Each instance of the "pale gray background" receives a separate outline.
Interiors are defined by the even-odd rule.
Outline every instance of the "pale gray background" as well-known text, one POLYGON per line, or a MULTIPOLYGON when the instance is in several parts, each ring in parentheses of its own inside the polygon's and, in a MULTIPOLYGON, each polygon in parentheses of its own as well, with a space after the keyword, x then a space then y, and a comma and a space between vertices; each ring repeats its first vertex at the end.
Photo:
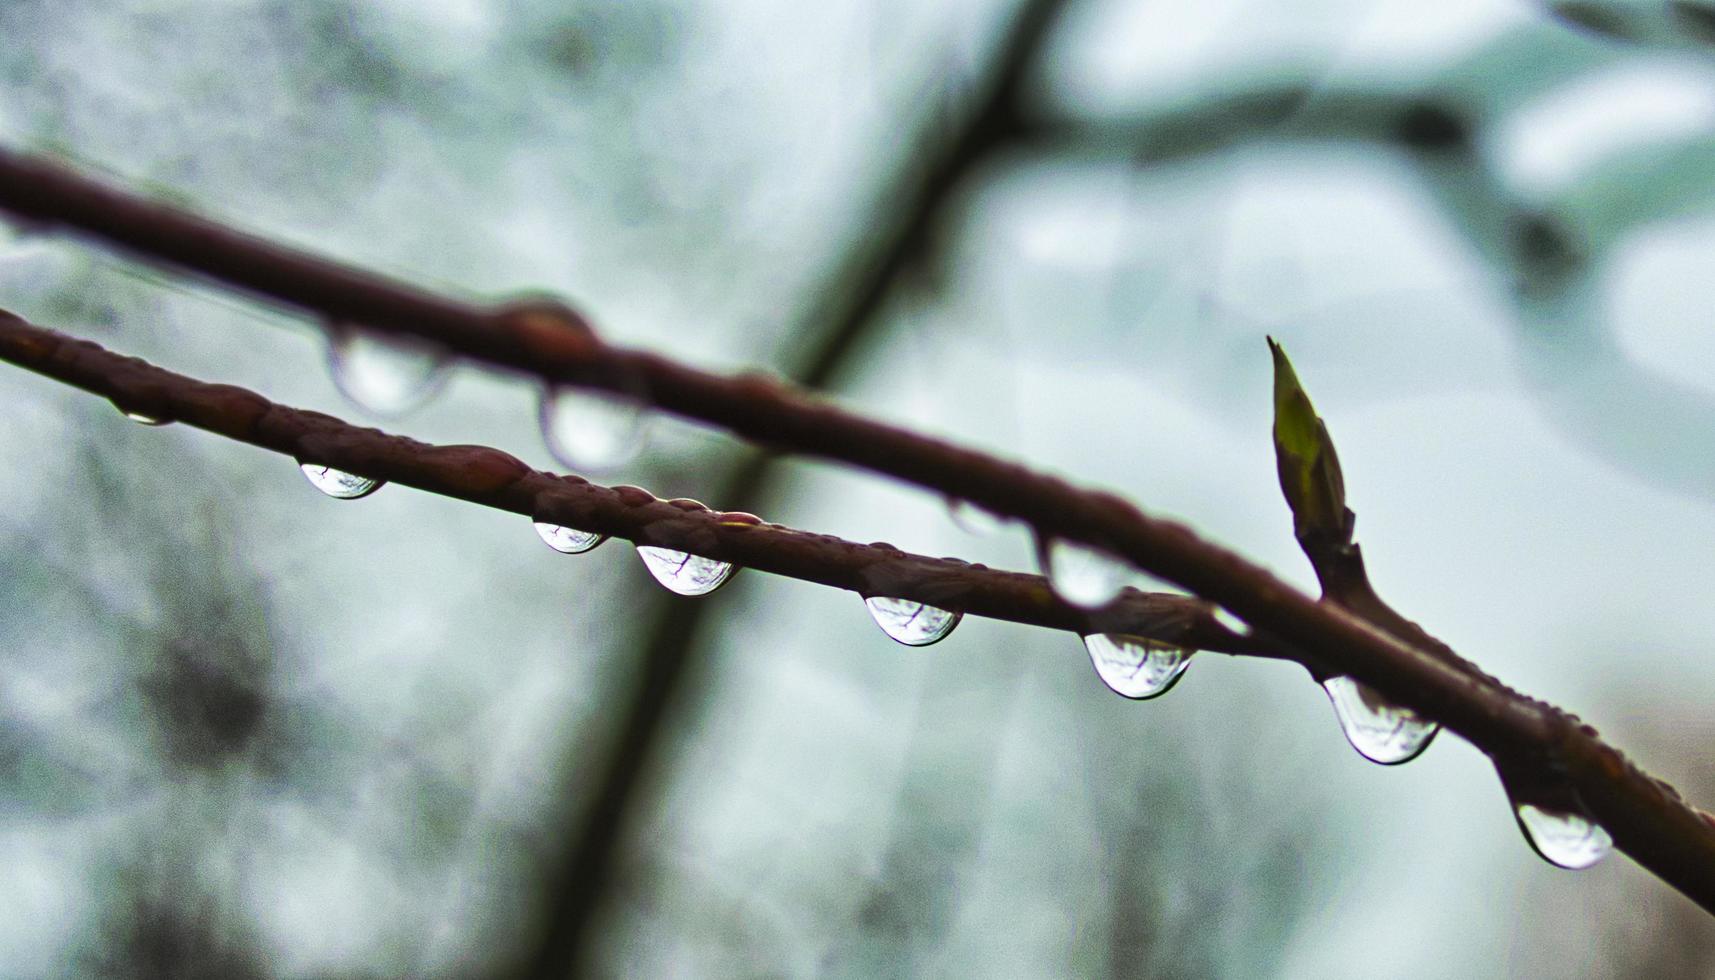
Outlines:
MULTIPOLYGON (((1396 149, 1269 143, 1143 170, 1100 155, 1019 154, 986 169, 944 230, 936 290, 900 294, 841 396, 847 404, 1125 493, 1311 586, 1273 477, 1265 332, 1284 339, 1337 439, 1375 580, 1396 604, 1508 682, 1579 712, 1705 805, 1715 800, 1715 605, 1706 598, 1715 525, 1715 188, 1715 48, 1606 42, 1514 2, 1085 0, 1059 28, 1030 89, 1052 112, 1098 122, 1201 97, 1270 73, 1419 92, 1449 81, 1506 110, 1478 151, 1520 200, 1580 210, 1604 250, 1573 319, 1527 307, 1396 149), (1520 51, 1549 80, 1526 86, 1516 65, 1487 51, 1520 51), (1655 209, 1601 197, 1601 187, 1642 188, 1655 209)), ((522 519, 395 488, 350 505, 318 496, 285 460, 180 427, 142 430, 88 396, 6 369, 0 451, 0 975, 479 975, 513 965, 539 887, 644 633, 645 571, 621 543, 572 559, 546 550, 522 519)), ((1707 976, 1715 926, 1622 856, 1577 875, 1546 866, 1521 840, 1487 761, 1454 737, 1397 770, 1368 765, 1345 746, 1323 694, 1295 668, 1205 655, 1165 700, 1133 705, 1102 690, 1074 637, 975 620, 920 652, 887 641, 851 595, 749 574, 719 595, 696 712, 676 714, 679 738, 598 952, 612 975, 1286 977, 1707 976)), ((608 337, 720 370, 782 363, 796 317, 903 163, 926 110, 965 91, 1011 12, 1008 3, 377 0, 0 0, 0 138, 55 153, 265 232, 434 285, 484 295, 552 289, 587 307, 608 337)), ((58 239, 0 244, 0 306, 196 375, 373 423, 338 397, 309 326, 58 239)), ((768 519, 1011 567, 1033 565, 1023 528, 980 539, 959 530, 929 494, 797 462, 768 519)), ((492 443, 545 466, 530 385, 463 368, 433 404, 391 426, 429 440, 492 443)), ((645 456, 613 478, 670 495, 708 496, 727 440, 667 421, 645 456)))

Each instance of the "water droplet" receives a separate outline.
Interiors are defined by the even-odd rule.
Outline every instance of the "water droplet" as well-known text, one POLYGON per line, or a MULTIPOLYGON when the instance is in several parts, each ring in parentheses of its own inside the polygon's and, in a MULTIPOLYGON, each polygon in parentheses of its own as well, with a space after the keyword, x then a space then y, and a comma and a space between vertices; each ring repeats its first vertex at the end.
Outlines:
POLYGON ((870 597, 865 599, 865 604, 873 619, 889 637, 902 644, 910 646, 927 646, 945 638, 960 622, 963 613, 953 612, 912 600, 887 597, 870 597))
POLYGON ((1390 703, 1374 689, 1348 676, 1336 676, 1322 684, 1332 703, 1342 729, 1352 746, 1364 757, 1379 764, 1392 765, 1410 761, 1424 751, 1440 728, 1438 723, 1427 721, 1411 709, 1390 703))
POLYGON ((548 448, 560 463, 570 468, 593 472, 613 469, 627 462, 637 454, 644 439, 644 410, 638 401, 619 395, 570 387, 548 389, 541 401, 539 419, 548 448))
POLYGON ((1141 700, 1160 696, 1172 688, 1188 668, 1193 650, 1142 637, 1122 634, 1091 634, 1083 638, 1095 669, 1102 681, 1114 692, 1124 697, 1141 700))
POLYGON ((427 343, 403 337, 388 336, 349 326, 340 325, 328 328, 328 356, 333 379, 342 393, 360 408, 379 415, 399 415, 420 405, 439 388, 448 375, 451 362, 445 350, 427 343))
POLYGON ((967 500, 948 497, 948 507, 951 518, 956 525, 969 534, 980 536, 990 535, 999 530, 1003 520, 997 515, 967 500))
POLYGON ((607 535, 544 522, 535 522, 534 527, 541 538, 551 549, 564 554, 578 554, 590 551, 606 540, 607 535))
POLYGON ((1575 814, 1520 802, 1512 808, 1518 820, 1518 825, 1533 850, 1551 865, 1578 873, 1605 858, 1614 848, 1614 841, 1600 824, 1582 814, 1575 814))
POLYGON ((1039 545, 1039 560, 1055 592, 1067 602, 1085 608, 1098 608, 1106 605, 1118 596, 1133 573, 1131 567, 1121 559, 1102 551, 1057 539, 1051 539, 1045 544, 1039 545))
POLYGON ((671 591, 686 596, 701 596, 714 591, 729 579, 734 569, 731 564, 674 550, 649 546, 637 546, 637 552, 654 578, 671 591))
POLYGON ((312 485, 325 494, 336 499, 357 499, 372 493, 383 485, 384 481, 376 480, 317 464, 302 463, 300 469, 312 485))
POLYGON ((1515 804, 1514 811, 1520 826, 1532 848, 1549 863, 1570 870, 1581 870, 1592 866, 1604 858, 1612 848, 1612 838, 1603 827, 1582 814, 1557 810, 1529 804, 1515 804))

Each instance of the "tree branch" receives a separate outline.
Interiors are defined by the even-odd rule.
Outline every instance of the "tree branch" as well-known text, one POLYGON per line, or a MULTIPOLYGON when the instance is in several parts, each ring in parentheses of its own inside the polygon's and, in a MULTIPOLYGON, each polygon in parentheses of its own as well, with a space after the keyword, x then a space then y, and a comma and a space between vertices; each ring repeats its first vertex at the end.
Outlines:
MULTIPOLYGON (((489 310, 377 277, 92 183, 51 165, 0 152, 0 206, 32 221, 62 226, 321 316, 431 340, 471 358, 557 382, 628 391, 643 386, 658 409, 727 430, 750 441, 887 475, 1031 524, 1043 538, 1064 539, 1103 549, 1229 610, 1254 627, 1314 655, 1327 669, 1351 676, 1461 735, 1498 762, 1561 771, 1621 850, 1709 910, 1715 911, 1715 824, 1665 785, 1643 773, 1574 717, 1390 634, 1348 610, 1315 600, 1228 549, 1203 540, 1180 524, 1149 516, 1112 494, 1080 489, 1025 467, 848 413, 765 377, 720 377, 664 358, 603 344, 576 314, 536 306, 489 310)), ((718 531, 707 520, 689 524, 707 536, 668 535, 681 545, 705 541, 719 549, 712 556, 820 581, 826 570, 756 550, 742 532, 718 531)), ((568 506, 567 524, 581 517, 635 532, 653 544, 654 526, 615 521, 610 508, 568 506)), ((825 583, 862 590, 857 566, 825 583)), ((671 514, 652 505, 662 527, 671 514)))
POLYGON ((1213 652, 1296 660, 1298 654, 1265 639, 1238 634, 1218 622, 1213 605, 1187 596, 1131 591, 1106 610, 1088 611, 1059 600, 1041 576, 997 570, 952 559, 914 555, 884 543, 863 544, 758 521, 750 515, 718 512, 690 500, 662 500, 636 487, 604 487, 575 477, 536 471, 502 450, 479 446, 437 446, 351 424, 321 413, 278 405, 247 389, 203 382, 32 324, 0 310, 0 359, 111 400, 121 411, 177 422, 309 462, 636 543, 694 553, 751 569, 871 596, 898 597, 973 615, 1077 633, 1128 633, 1213 652))
MULTIPOLYGON (((847 251, 807 309, 802 329, 788 331, 796 347, 810 352, 788 372, 797 384, 814 390, 828 386, 856 351, 899 279, 928 250, 936 227, 969 174, 991 156, 1015 129, 1023 82, 1067 0, 1025 0, 990 61, 996 67, 982 80, 975 110, 957 122, 950 138, 941 111, 929 112, 901 165, 905 171, 879 194, 847 251), (915 171, 921 158, 931 161, 922 174, 915 171)), ((629 817, 658 749, 674 699, 688 673, 702 627, 713 607, 707 602, 689 608, 663 600, 642 650, 638 679, 620 724, 612 756, 605 760, 590 803, 550 891, 542 936, 527 972, 541 977, 573 975, 607 891, 629 817)), ((722 482, 716 498, 728 506, 752 510, 764 489, 774 457, 754 450, 744 454, 722 482)))

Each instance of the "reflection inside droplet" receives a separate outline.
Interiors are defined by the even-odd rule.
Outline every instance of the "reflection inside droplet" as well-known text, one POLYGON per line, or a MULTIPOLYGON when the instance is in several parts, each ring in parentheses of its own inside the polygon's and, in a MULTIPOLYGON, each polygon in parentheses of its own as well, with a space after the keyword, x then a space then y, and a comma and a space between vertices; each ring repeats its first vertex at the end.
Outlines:
POLYGON ((1342 729, 1352 746, 1364 757, 1379 764, 1390 765, 1407 762, 1422 753, 1439 730, 1439 724, 1426 720, 1411 709, 1390 703, 1372 688, 1348 676, 1336 676, 1325 681, 1322 686, 1329 696, 1342 729))
POLYGON ((592 550, 606 540, 607 535, 544 522, 535 522, 534 527, 541 538, 551 549, 564 554, 579 554, 592 550))
POLYGON ((376 480, 317 464, 304 463, 300 465, 301 471, 313 486, 328 496, 338 499, 355 499, 368 495, 383 485, 383 481, 376 480))
POLYGON ((1514 811, 1521 829, 1534 850, 1549 863, 1570 870, 1580 870, 1593 866, 1612 850, 1612 838, 1603 827, 1581 814, 1556 810, 1529 804, 1515 804, 1514 811))
POLYGON ((1124 697, 1141 700, 1160 696, 1172 688, 1188 668, 1193 650, 1141 637, 1122 634, 1092 634, 1084 637, 1084 642, 1098 676, 1110 689, 1124 697))
POLYGON ((1053 589, 1065 601, 1084 608, 1096 608, 1106 605, 1118 596, 1133 573, 1131 566, 1115 556, 1089 547, 1051 538, 1045 545, 1039 545, 1039 559, 1053 589))
POLYGON ((729 579, 734 569, 732 564, 673 550, 650 546, 638 546, 636 550, 655 579, 671 591, 686 596, 701 596, 714 591, 729 579))
POLYGON ((451 361, 444 349, 408 337, 390 336, 344 325, 328 328, 328 353, 331 372, 336 385, 349 400, 365 410, 382 415, 398 415, 421 405, 446 380, 451 361))
POLYGON ((561 464, 575 470, 595 472, 620 466, 638 454, 645 436, 645 413, 642 405, 635 400, 609 393, 564 386, 550 389, 544 394, 540 406, 539 419, 545 441, 550 451, 561 464))
POLYGON ((865 599, 865 604, 872 618, 889 637, 900 643, 910 646, 926 646, 943 639, 952 632, 962 618, 962 613, 953 612, 912 600, 887 597, 870 597, 865 599))

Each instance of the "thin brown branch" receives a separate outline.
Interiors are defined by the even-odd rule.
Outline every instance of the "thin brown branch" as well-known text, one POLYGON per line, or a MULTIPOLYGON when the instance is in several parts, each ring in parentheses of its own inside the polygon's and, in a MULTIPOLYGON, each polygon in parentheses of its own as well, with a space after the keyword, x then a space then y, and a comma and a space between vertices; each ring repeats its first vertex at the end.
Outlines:
MULTIPOLYGON (((1715 824, 1662 783, 1641 772, 1576 718, 1398 638, 1349 611, 1305 595, 1263 568, 1173 522, 1146 515, 1121 497, 1078 488, 1023 466, 852 414, 767 378, 717 376, 662 357, 604 344, 573 314, 535 308, 490 310, 369 275, 104 186, 41 161, 0 152, 0 206, 31 221, 69 227, 100 240, 328 318, 429 339, 475 360, 561 382, 632 392, 641 385, 659 410, 721 428, 750 441, 887 475, 1028 523, 1041 535, 1099 547, 1231 611, 1259 630, 1311 652, 1330 670, 1352 676, 1464 737, 1501 764, 1563 772, 1620 850, 1715 913, 1715 824)), ((752 560, 743 533, 717 531, 711 520, 679 522, 703 535, 671 535, 684 551, 707 541, 717 557, 847 588, 870 589, 856 573, 881 563, 848 566, 843 577, 818 564, 783 561, 770 568, 752 560)), ((586 502, 562 515, 573 525, 580 516, 615 528, 613 508, 590 507, 593 491, 574 495, 586 502)), ((633 521, 620 528, 647 535, 658 533, 633 521)), ((1021 619, 1021 611, 993 609, 998 618, 1021 619)), ((668 526, 667 504, 650 506, 668 526)), ((770 563, 784 556, 764 552, 754 556, 770 563)))
MULTIPOLYGON (((808 307, 800 328, 787 333, 795 349, 809 351, 787 370, 796 384, 813 389, 827 388, 881 318, 888 296, 912 265, 921 260, 963 182, 999 148, 1015 128, 1023 83, 1067 0, 1026 0, 1016 13, 990 62, 994 67, 980 82, 973 109, 951 128, 940 110, 929 112, 901 158, 902 173, 881 191, 862 228, 852 230, 849 246, 808 307)), ((662 602, 643 646, 637 682, 621 719, 611 757, 604 760, 585 814, 550 887, 542 937, 528 967, 529 976, 574 976, 588 942, 591 927, 611 889, 611 879, 648 773, 660 768, 666 718, 692 664, 711 603, 691 607, 662 602)), ((750 449, 729 472, 716 498, 727 506, 752 510, 766 485, 774 456, 750 449)))
POLYGON ((1132 590, 1107 610, 1088 612, 1058 599, 1042 577, 907 553, 885 543, 861 544, 712 510, 692 500, 662 500, 636 487, 604 487, 578 478, 537 471, 501 450, 480 446, 437 446, 355 425, 321 413, 278 405, 244 388, 203 382, 41 327, 0 310, 0 359, 109 399, 123 411, 179 422, 308 462, 650 546, 686 551, 755 570, 872 596, 898 597, 975 615, 1083 634, 1102 632, 1129 633, 1205 650, 1292 660, 1297 655, 1275 644, 1234 633, 1216 620, 1212 605, 1190 597, 1132 590))

